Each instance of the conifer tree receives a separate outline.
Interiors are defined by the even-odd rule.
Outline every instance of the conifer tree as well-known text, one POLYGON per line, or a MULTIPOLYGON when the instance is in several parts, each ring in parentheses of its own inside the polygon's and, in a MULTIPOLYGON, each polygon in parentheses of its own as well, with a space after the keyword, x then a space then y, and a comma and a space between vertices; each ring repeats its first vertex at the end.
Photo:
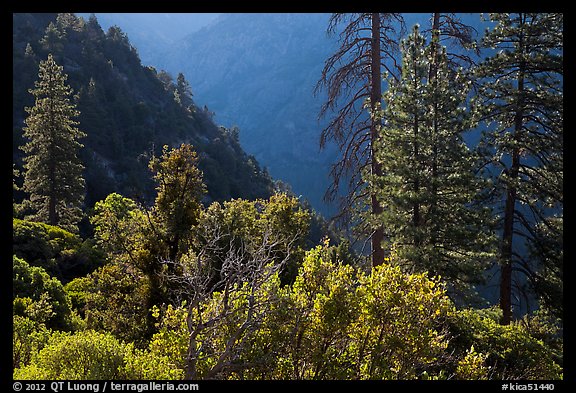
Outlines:
POLYGON ((188 109, 193 103, 192 96, 193 96, 191 88, 189 83, 183 74, 179 72, 177 79, 174 93, 175 101, 183 107, 183 108, 188 109))
MULTIPOLYGON (((326 195, 326 200, 334 200, 342 189, 346 190, 346 196, 341 199, 339 218, 348 225, 352 213, 359 213, 360 218, 355 220, 356 230, 361 236, 368 235, 371 242, 372 266, 382 264, 387 251, 381 246, 384 239, 384 228, 380 226, 377 219, 383 209, 373 191, 366 187, 362 173, 367 167, 374 176, 381 176, 385 173, 375 156, 374 145, 377 138, 377 128, 382 119, 369 116, 366 107, 373 113, 386 105, 382 98, 382 70, 398 80, 400 64, 397 59, 400 37, 405 31, 404 15, 396 13, 367 13, 351 14, 335 13, 330 19, 328 33, 333 34, 341 27, 340 40, 341 46, 326 62, 316 89, 326 88, 328 95, 326 103, 322 107, 320 115, 324 116, 331 110, 339 110, 321 134, 321 148, 326 146, 328 141, 335 141, 342 154, 331 170, 332 184, 326 195)), ((428 31, 437 38, 436 43, 447 39, 453 47, 468 49, 473 47, 474 28, 463 24, 455 14, 433 13, 431 17, 431 27, 428 31)), ((458 51, 448 54, 450 63, 455 64, 472 62, 466 51, 458 51)), ((431 80, 436 73, 434 49, 429 70, 431 80)))
POLYGON ((24 136, 28 141, 21 148, 25 152, 24 163, 24 189, 29 195, 29 203, 34 213, 30 219, 60 226, 69 230, 76 230, 82 214, 82 207, 85 191, 85 182, 82 175, 84 167, 78 156, 78 152, 83 146, 79 141, 85 134, 77 128, 78 122, 73 119, 80 114, 71 100, 72 90, 66 83, 67 76, 56 62, 50 54, 46 60, 39 63, 39 79, 35 83, 35 88, 28 91, 35 97, 35 106, 25 109, 29 114, 25 121, 24 136))
POLYGON ((560 275, 556 281, 562 284, 562 251, 549 249, 562 243, 562 223, 563 194, 563 15, 551 13, 520 13, 516 14, 490 14, 490 20, 496 23, 495 27, 487 32, 483 40, 483 47, 499 50, 480 64, 475 73, 481 81, 477 106, 481 119, 485 121, 487 131, 483 138, 489 158, 493 165, 495 203, 499 208, 502 226, 500 253, 501 276, 500 289, 500 306, 503 312, 502 324, 509 324, 512 318, 512 295, 514 288, 521 289, 522 284, 515 272, 526 274, 533 284, 540 282, 537 261, 546 265, 548 272, 553 271, 560 275), (531 249, 535 260, 529 260, 526 248, 531 249), (556 268, 550 270, 550 264, 556 268))
POLYGON ((168 250, 167 258, 174 262, 183 252, 181 243, 189 241, 190 231, 198 222, 202 205, 201 200, 206 191, 201 171, 198 167, 198 157, 193 147, 188 144, 182 144, 179 148, 171 149, 164 145, 161 158, 153 157, 148 166, 154 174, 158 192, 155 202, 154 216, 157 222, 157 230, 161 231, 160 236, 166 243, 168 250))
POLYGON ((388 107, 374 115, 385 119, 376 144, 376 156, 383 168, 383 176, 368 176, 383 208, 380 221, 385 229, 388 246, 405 270, 411 272, 427 271, 448 280, 456 293, 463 294, 470 284, 480 282, 489 262, 492 238, 488 225, 490 212, 478 206, 478 191, 482 189, 482 181, 475 173, 478 160, 464 142, 463 134, 472 127, 465 105, 470 83, 461 71, 450 69, 445 48, 438 44, 436 35, 428 45, 416 25, 412 33, 402 44, 402 74, 400 80, 388 79, 389 88, 383 97, 388 107), (435 69, 434 73, 429 72, 432 65, 435 69))
POLYGON ((54 56, 59 55, 62 53, 64 47, 65 35, 59 30, 57 25, 53 22, 50 22, 45 31, 45 35, 40 41, 42 48, 46 50, 54 56))

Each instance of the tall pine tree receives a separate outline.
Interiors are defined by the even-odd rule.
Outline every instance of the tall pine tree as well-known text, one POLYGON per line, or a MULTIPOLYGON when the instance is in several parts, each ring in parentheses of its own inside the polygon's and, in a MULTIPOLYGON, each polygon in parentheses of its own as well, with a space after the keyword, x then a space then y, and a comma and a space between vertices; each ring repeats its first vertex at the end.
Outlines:
POLYGON ((491 257, 492 236, 488 225, 490 212, 478 205, 478 191, 482 189, 482 180, 476 173, 478 160, 464 142, 463 134, 472 127, 471 120, 465 106, 470 84, 462 73, 449 67, 446 50, 438 44, 438 34, 434 35, 428 46, 416 25, 412 33, 402 44, 403 59, 401 80, 388 79, 389 88, 383 97, 388 107, 374 116, 383 116, 384 120, 376 146, 376 156, 383 168, 383 176, 371 176, 371 184, 383 208, 380 221, 385 229, 388 245, 393 254, 392 260, 408 271, 428 271, 435 275, 440 275, 450 283, 455 294, 464 294, 471 284, 480 282, 491 257))
POLYGON ((63 71, 63 67, 56 64, 51 54, 46 60, 39 63, 39 78, 35 83, 35 88, 28 91, 35 97, 35 106, 25 109, 29 114, 25 121, 24 136, 28 141, 20 148, 25 152, 24 163, 24 189, 29 195, 29 204, 34 213, 27 218, 76 231, 82 214, 82 207, 85 191, 85 182, 82 175, 84 167, 78 156, 78 151, 84 146, 78 141, 86 135, 77 128, 78 122, 73 119, 80 114, 71 100, 72 90, 66 83, 67 76, 63 71))
MULTIPOLYGON (((475 73, 481 81, 477 106, 488 131, 484 134, 484 142, 494 168, 494 192, 502 226, 502 236, 500 250, 501 277, 500 286, 500 306, 503 312, 502 324, 509 324, 512 318, 514 288, 521 290, 523 285, 518 273, 526 275, 537 292, 547 288, 546 281, 555 282, 556 306, 561 308, 563 250, 554 249, 562 246, 563 176, 563 14, 521 13, 516 14, 493 14, 489 16, 495 27, 487 32, 483 40, 483 47, 499 50, 480 64, 475 73), (550 280, 538 272, 543 263, 547 272, 557 276, 550 280)), ((542 298, 550 300, 546 293, 541 293, 542 298)))
MULTIPOLYGON (((328 94, 320 113, 321 117, 333 110, 338 111, 321 134, 321 147, 334 140, 342 154, 330 172, 333 182, 326 195, 326 200, 335 200, 340 190, 346 190, 346 196, 341 198, 339 219, 347 225, 354 221, 355 230, 362 238, 365 234, 370 237, 372 266, 383 263, 386 252, 382 246, 384 239, 384 228, 380 226, 377 218, 383 209, 375 195, 367 188, 362 175, 363 170, 368 167, 374 176, 382 176, 383 172, 380 164, 375 157, 374 145, 377 138, 377 128, 382 119, 369 116, 362 105, 368 101, 369 111, 374 112, 387 104, 382 101, 382 81, 381 74, 384 69, 391 77, 398 78, 399 69, 397 57, 400 38, 405 32, 404 15, 396 13, 363 13, 353 14, 335 13, 330 19, 328 33, 334 34, 341 28, 339 39, 340 47, 326 62, 316 89, 325 88, 328 94)), ((463 49, 472 47, 474 29, 462 23, 455 14, 432 13, 430 30, 436 35, 438 44, 441 40, 448 40, 456 51, 448 54, 451 64, 465 63, 470 64, 471 60, 463 49)), ((429 70, 432 79, 435 73, 435 66, 431 66, 429 70)), ((435 55, 432 55, 432 64, 435 64, 435 55)))

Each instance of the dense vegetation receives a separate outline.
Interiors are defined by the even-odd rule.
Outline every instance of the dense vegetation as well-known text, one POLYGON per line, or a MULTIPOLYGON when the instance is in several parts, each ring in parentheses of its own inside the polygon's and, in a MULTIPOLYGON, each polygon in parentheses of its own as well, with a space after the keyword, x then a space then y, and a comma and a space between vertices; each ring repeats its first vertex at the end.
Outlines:
POLYGON ((126 36, 115 26, 104 35, 93 16, 87 21, 72 14, 44 15, 15 14, 15 146, 26 146, 14 152, 13 251, 13 379, 229 379, 233 380, 306 379, 457 379, 474 380, 497 379, 560 380, 563 376, 562 268, 562 108, 561 15, 493 15, 496 26, 482 44, 498 46, 507 37, 522 37, 520 45, 502 52, 468 73, 452 66, 435 33, 429 41, 415 26, 401 44, 400 75, 387 80, 386 106, 365 104, 375 138, 369 147, 381 170, 360 172, 366 187, 383 209, 375 213, 366 199, 355 204, 368 226, 385 234, 380 261, 358 253, 324 227, 321 220, 295 196, 272 187, 272 180, 239 148, 237 130, 221 130, 193 102, 190 86, 181 73, 174 82, 169 74, 142 67, 126 36), (538 310, 514 318, 505 291, 507 266, 525 267, 531 290, 542 300, 538 310), (471 296, 489 266, 502 267, 501 307, 476 308, 471 296), (508 252, 522 232, 507 233, 506 221, 519 222, 531 236, 525 236, 528 254, 508 252), (485 134, 477 148, 464 144, 463 132, 486 124, 485 134), (507 81, 517 55, 522 83, 507 81), (64 176, 84 167, 87 189, 83 199, 83 176, 64 176), (85 139, 81 165, 75 152, 83 146, 77 139, 85 139), (481 99, 468 100, 473 84, 481 99), (516 209, 516 201, 528 203, 530 210, 516 209), (72 146, 64 156, 60 145, 72 146), (529 210, 536 218, 523 219, 529 210), (71 100, 71 85, 78 94, 71 100))

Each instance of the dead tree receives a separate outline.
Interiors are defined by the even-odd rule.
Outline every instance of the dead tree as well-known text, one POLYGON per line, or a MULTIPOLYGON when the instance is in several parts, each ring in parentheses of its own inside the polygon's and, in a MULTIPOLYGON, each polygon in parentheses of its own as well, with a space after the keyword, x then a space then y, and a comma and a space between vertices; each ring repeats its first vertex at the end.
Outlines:
MULTIPOLYGON (((341 186, 347 187, 347 196, 341 200, 339 219, 348 217, 353 207, 358 201, 369 199, 371 217, 375 217, 383 211, 373 192, 366 187, 362 177, 362 172, 368 170, 374 175, 382 175, 381 167, 373 157, 373 143, 378 133, 380 121, 370 115, 364 108, 367 102, 372 113, 381 106, 382 94, 382 69, 395 76, 398 72, 397 55, 400 39, 404 24, 400 14, 384 13, 340 14, 332 14, 329 22, 328 33, 333 35, 344 24, 339 36, 340 47, 325 63, 316 91, 327 89, 327 102, 321 107, 320 117, 324 116, 330 111, 337 111, 321 134, 320 145, 323 149, 329 141, 334 141, 343 155, 331 170, 332 184, 325 196, 326 200, 335 201, 341 186)), ((384 252, 382 245, 384 234, 383 228, 377 225, 369 225, 376 229, 371 232, 372 260, 373 267, 384 262, 384 252)))
POLYGON ((289 259, 298 235, 291 239, 285 239, 269 230, 264 232, 262 239, 256 242, 249 242, 238 239, 226 232, 221 226, 215 225, 203 229, 207 242, 190 260, 172 261, 164 261, 165 264, 178 264, 178 269, 166 269, 166 271, 182 271, 177 275, 165 275, 163 279, 170 281, 173 288, 179 288, 177 296, 186 301, 187 312, 188 348, 185 360, 185 379, 221 379, 231 372, 236 372, 260 366, 253 363, 243 363, 240 358, 248 343, 250 333, 257 330, 270 308, 270 299, 260 296, 263 286, 274 275, 280 271, 289 259), (221 325, 232 320, 242 320, 236 329, 227 335, 224 347, 216 348, 210 345, 216 335, 221 334, 221 325), (222 255, 223 240, 227 241, 225 254, 218 272, 212 271, 215 263, 209 259, 215 255, 222 255), (199 371, 199 364, 207 357, 212 357, 214 361, 209 370, 199 371), (206 308, 217 290, 221 296, 217 297, 219 303, 208 312, 206 308), (245 302, 245 307, 240 309, 232 305, 240 301, 245 302), (214 272, 218 278, 214 279, 214 272))

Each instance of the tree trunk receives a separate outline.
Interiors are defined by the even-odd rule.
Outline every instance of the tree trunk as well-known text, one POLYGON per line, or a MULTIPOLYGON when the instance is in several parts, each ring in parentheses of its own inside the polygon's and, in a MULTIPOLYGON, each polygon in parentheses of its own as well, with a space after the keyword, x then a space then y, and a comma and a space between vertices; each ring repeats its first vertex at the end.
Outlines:
MULTIPOLYGON (((438 102, 435 100, 433 104, 433 126, 432 149, 432 162, 431 175, 432 179, 431 188, 431 193, 433 197, 431 201, 430 210, 430 217, 436 217, 437 200, 438 196, 437 186, 436 182, 438 177, 438 146, 440 142, 438 139, 438 102)), ((440 13, 434 13, 433 15, 431 48, 432 52, 429 73, 428 83, 438 88, 436 82, 438 71, 438 60, 440 28, 440 13)), ((434 229, 431 234, 430 243, 435 247, 437 243, 437 231, 434 229)))
MULTIPOLYGON (((506 325, 510 324, 512 317, 512 264, 514 223, 515 207, 517 196, 516 182, 517 182, 520 165, 520 150, 518 146, 519 136, 522 130, 523 122, 523 100, 525 63, 521 60, 518 73, 518 84, 517 89, 519 98, 518 99, 516 112, 513 139, 516 142, 512 151, 512 161, 510 169, 508 173, 509 178, 508 182, 504 218, 503 239, 501 253, 501 258, 502 264, 501 269, 500 292, 500 307, 503 313, 501 324, 506 325)), ((523 44, 522 39, 520 39, 520 50, 522 50, 523 44)))
MULTIPOLYGON (((419 147, 418 135, 419 129, 419 118, 417 114, 415 116, 413 129, 414 139, 414 159, 417 166, 416 174, 414 181, 414 192, 417 197, 420 192, 420 182, 419 147)), ((419 227, 421 219, 420 216, 420 202, 414 202, 413 207, 413 212, 412 223, 415 228, 419 227)), ((414 246, 418 247, 420 244, 420 237, 419 233, 415 231, 414 246)))
POLYGON ((57 188, 56 179, 56 175, 57 165, 55 157, 56 143, 56 127, 57 127, 54 113, 55 111, 52 106, 52 100, 50 100, 49 107, 50 115, 50 133, 48 165, 49 179, 48 213, 48 218, 49 224, 54 226, 58 225, 57 206, 57 201, 56 192, 57 188))
MULTIPOLYGON (((419 153, 419 122, 418 109, 415 109, 414 117, 413 130, 414 144, 413 142, 414 162, 416 166, 414 184, 413 192, 419 198, 420 188, 421 167, 419 153)), ((412 222, 414 229, 420 226, 421 219, 420 212, 420 203, 416 200, 413 205, 412 222)), ((418 76, 417 78, 418 72, 416 62, 414 58, 413 62, 414 66, 414 91, 417 91, 420 83, 418 76)), ((415 229, 414 234, 414 246, 419 247, 421 243, 420 238, 420 234, 415 229)))
MULTIPOLYGON (((508 186, 504 217, 503 240, 501 252, 501 256, 502 264, 501 269, 500 292, 500 307, 503 313, 501 323, 503 325, 507 325, 511 322, 512 316, 512 306, 511 302, 512 294, 512 252, 515 204, 516 198, 516 190, 514 185, 508 186)), ((510 171, 510 179, 516 179, 518 170, 518 154, 516 149, 513 153, 513 162, 510 171)))
POLYGON ((49 224, 54 226, 58 225, 58 220, 56 208, 57 203, 56 196, 56 171, 54 159, 51 156, 50 160, 49 171, 49 176, 50 186, 48 206, 49 220, 49 224))
POLYGON ((429 81, 434 80, 437 74, 437 61, 439 48, 440 22, 440 13, 433 13, 432 34, 432 47, 431 45, 432 52, 429 75, 429 81))
MULTIPOLYGON (((503 239, 501 253, 502 266, 501 267, 500 294, 500 307, 503 313, 501 324, 507 325, 511 322, 512 316, 512 264, 513 242, 514 221, 516 197, 516 187, 514 184, 518 178, 519 162, 519 153, 518 148, 514 148, 512 155, 512 164, 509 172, 509 176, 511 184, 508 185, 505 208, 504 217, 503 239)), ((521 120, 521 113, 517 112, 516 118, 521 120)), ((515 128, 515 134, 519 131, 515 128)))
MULTIPOLYGON (((371 26, 372 30, 371 49, 371 77, 370 96, 372 113, 380 107, 382 95, 381 88, 381 64, 380 31, 380 13, 373 13, 371 26)), ((378 225, 374 231, 371 238, 372 256, 372 267, 380 265, 384 262, 384 250, 381 245, 384 239, 384 231, 382 227, 378 225)), ((374 145, 378 135, 378 121, 373 118, 370 131, 371 157, 371 171, 373 176, 382 176, 382 169, 375 157, 375 150, 374 145)), ((373 217, 377 217, 381 214, 383 210, 374 193, 371 193, 371 208, 373 217)))

